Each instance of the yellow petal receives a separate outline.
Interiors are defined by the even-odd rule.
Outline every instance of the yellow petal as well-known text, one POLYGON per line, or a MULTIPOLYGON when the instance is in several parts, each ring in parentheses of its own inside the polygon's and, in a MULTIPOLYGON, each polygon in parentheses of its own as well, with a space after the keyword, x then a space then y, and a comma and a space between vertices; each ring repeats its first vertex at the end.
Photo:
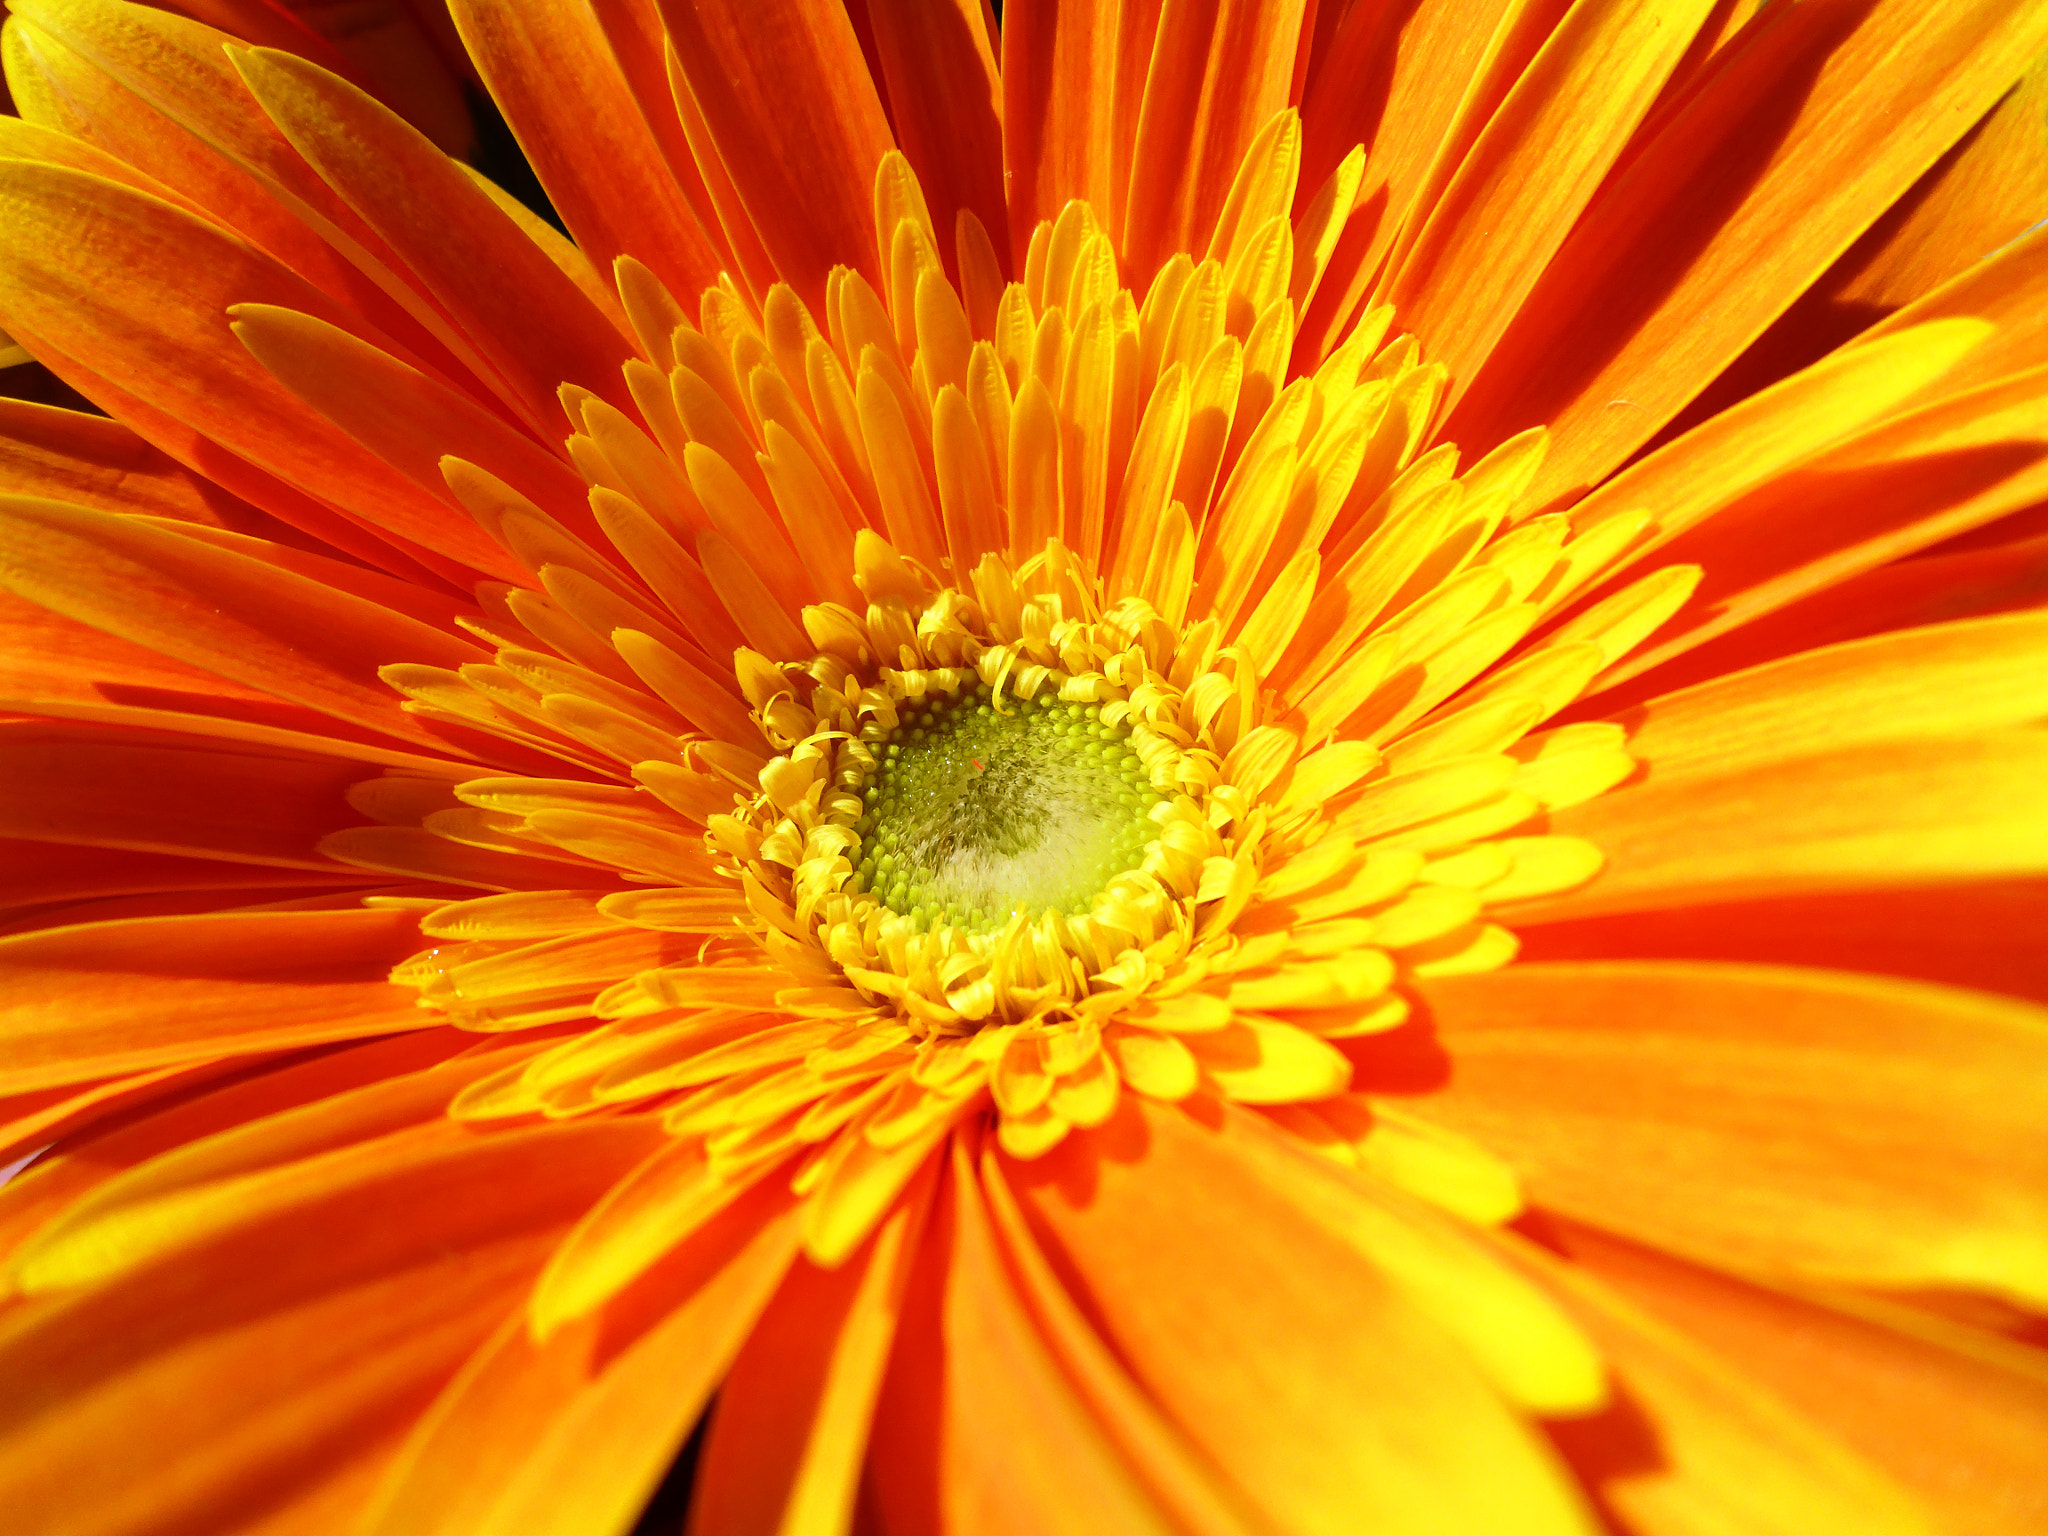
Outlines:
POLYGON ((1345 1089, 1353 1072, 1350 1061, 1332 1046, 1298 1028, 1254 1018, 1243 1018, 1223 1032, 1187 1038, 1204 1071, 1231 1098, 1242 1103, 1273 1103, 1320 1099, 1345 1089))

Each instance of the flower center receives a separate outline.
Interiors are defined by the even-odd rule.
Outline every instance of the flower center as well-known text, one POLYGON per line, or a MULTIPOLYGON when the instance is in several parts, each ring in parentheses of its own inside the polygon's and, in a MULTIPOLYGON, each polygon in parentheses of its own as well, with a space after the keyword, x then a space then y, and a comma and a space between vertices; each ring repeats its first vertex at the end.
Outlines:
POLYGON ((1162 801, 1126 726, 1104 722, 1100 705, 1006 697, 982 685, 907 702, 893 730, 872 721, 861 732, 874 766, 857 783, 864 811, 854 827, 861 839, 857 886, 921 927, 942 924, 988 933, 1019 913, 1030 919, 1050 908, 1081 915, 1113 877, 1139 867, 1157 832, 1150 812, 1162 801))

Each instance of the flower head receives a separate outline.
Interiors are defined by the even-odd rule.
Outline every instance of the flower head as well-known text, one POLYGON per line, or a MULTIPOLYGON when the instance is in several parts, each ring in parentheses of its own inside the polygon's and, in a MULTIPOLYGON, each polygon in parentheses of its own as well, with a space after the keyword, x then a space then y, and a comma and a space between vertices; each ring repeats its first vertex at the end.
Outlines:
POLYGON ((1951 1504, 1989 1531, 2041 1490, 2017 1443, 2041 1418, 2037 1314, 2048 1302, 2039 968, 2027 958, 2048 832, 2038 589, 2042 239, 1982 211, 1984 157, 2011 164, 2048 18, 2038 7, 1581 5, 1474 22, 1470 7, 1116 11, 899 5, 459 3, 455 21, 573 238, 567 240, 319 62, 115 0, 13 0, 5 53, 22 119, 0 123, 0 325, 109 417, 11 407, 0 565, 24 648, 16 723, 24 909, 0 956, 30 1000, 0 1050, 11 1146, 40 1156, 0 1194, 6 1252, 0 1489, 55 1530, 623 1530, 715 1390, 696 1529, 1687 1530, 1913 1530, 1951 1504), (1919 1463, 1913 1411, 1847 1400, 1901 1379, 1956 1409, 1919 1463), (1836 347, 1813 306, 1856 300, 1887 312, 1836 347))

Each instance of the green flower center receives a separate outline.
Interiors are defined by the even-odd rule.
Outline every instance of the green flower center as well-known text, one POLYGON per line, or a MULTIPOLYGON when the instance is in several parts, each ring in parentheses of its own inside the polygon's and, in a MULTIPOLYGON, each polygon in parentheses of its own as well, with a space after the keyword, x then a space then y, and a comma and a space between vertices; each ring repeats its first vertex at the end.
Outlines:
POLYGON ((857 887, 923 927, 947 924, 975 931, 994 931, 1020 911, 1029 919, 1048 909, 1082 915, 1113 877, 1140 866, 1157 830, 1149 814, 1161 799, 1126 727, 1103 722, 1100 706, 994 696, 985 684, 958 693, 904 701, 894 731, 873 725, 861 734, 875 765, 859 788, 864 810, 854 829, 862 840, 856 861, 857 887))

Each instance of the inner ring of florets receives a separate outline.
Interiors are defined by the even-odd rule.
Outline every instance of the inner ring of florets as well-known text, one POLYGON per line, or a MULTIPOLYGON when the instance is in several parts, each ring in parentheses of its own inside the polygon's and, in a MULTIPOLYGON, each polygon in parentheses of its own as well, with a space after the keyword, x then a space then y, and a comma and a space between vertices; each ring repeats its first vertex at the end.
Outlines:
POLYGON ((1286 733, 1256 727, 1257 681, 1240 652, 1216 645, 1213 624, 1177 634, 1146 601, 1130 595, 1106 605, 1056 541, 1014 573, 990 556, 974 571, 974 595, 939 585, 871 537, 859 566, 867 613, 826 605, 806 610, 806 629, 820 649, 802 663, 741 652, 736 673, 765 737, 784 752, 759 769, 760 792, 740 813, 707 823, 708 846, 732 861, 766 942, 814 947, 858 994, 926 1034, 969 1033, 988 1024, 1066 1017, 1095 998, 1141 995, 1169 982, 1196 946, 1219 941, 1250 892, 1276 831, 1256 800, 1271 778, 1269 743, 1286 733), (1242 787, 1216 747, 1223 732, 1248 744, 1242 787))
POLYGON ((894 727, 871 719, 841 753, 839 783, 861 797, 853 891, 867 893, 921 929, 944 924, 982 934, 1051 910, 1081 916, 1114 877, 1140 867, 1157 834, 1152 812, 1164 801, 1128 724, 1105 718, 1102 705, 1054 698, 1019 699, 980 683, 905 701, 894 727))

